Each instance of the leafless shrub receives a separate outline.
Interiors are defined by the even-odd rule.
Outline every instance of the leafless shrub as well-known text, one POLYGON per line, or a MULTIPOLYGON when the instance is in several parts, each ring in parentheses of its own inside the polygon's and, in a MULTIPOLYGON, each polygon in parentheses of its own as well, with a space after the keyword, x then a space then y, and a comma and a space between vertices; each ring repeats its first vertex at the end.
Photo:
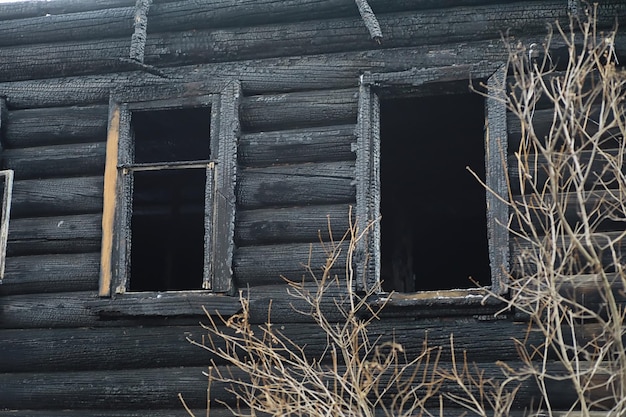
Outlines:
MULTIPOLYGON (((538 406, 549 415, 555 415, 549 388, 555 381, 570 386, 576 397, 569 411, 588 417, 594 410, 609 410, 608 415, 623 415, 626 411, 626 353, 624 343, 624 289, 626 285, 624 246, 626 211, 626 176, 624 171, 626 152, 626 109, 624 104, 626 81, 626 73, 617 67, 614 45, 616 31, 601 34, 596 27, 595 10, 589 7, 583 20, 572 19, 569 31, 556 25, 556 35, 550 35, 540 54, 516 44, 510 47, 509 80, 486 95, 502 101, 521 124, 521 140, 510 162, 517 174, 509 176, 509 223, 500 226, 507 228, 512 236, 515 259, 507 297, 500 297, 512 309, 527 316, 532 325, 532 331, 542 332, 544 343, 540 346, 528 347, 522 342, 518 343, 520 355, 526 366, 520 370, 506 369, 509 377, 522 381, 532 377, 540 389, 542 402, 538 406), (568 51, 567 62, 553 62, 549 48, 555 43, 563 43, 568 51)), ((466 408, 474 410, 474 396, 468 395, 466 408)))
MULTIPOLYGON (((271 321, 257 327, 249 322, 249 300, 241 293, 242 313, 231 317, 208 318, 209 343, 193 342, 247 376, 240 379, 212 363, 209 379, 228 384, 239 406, 226 405, 236 415, 374 416, 377 409, 389 416, 431 415, 443 413, 444 398, 479 416, 509 416, 519 387, 534 380, 542 398, 532 411, 551 416, 563 414, 553 408, 550 386, 555 382, 568 384, 575 396, 567 415, 590 416, 597 410, 605 410, 610 417, 626 414, 626 353, 624 343, 624 291, 626 284, 623 255, 626 215, 626 117, 625 98, 626 74, 617 68, 614 50, 615 31, 600 34, 595 25, 595 11, 589 8, 585 20, 572 20, 570 30, 556 26, 556 36, 550 35, 540 52, 517 45, 510 46, 509 79, 486 95, 501 101, 519 122, 521 139, 510 161, 516 174, 509 176, 509 196, 500 196, 510 209, 509 223, 499 225, 511 232, 515 258, 506 296, 491 294, 507 304, 506 310, 527 317, 531 331, 542 333, 543 344, 530 347, 522 340, 515 342, 524 365, 520 370, 500 363, 504 378, 497 380, 486 378, 482 370, 454 351, 454 338, 450 340, 453 360, 444 366, 439 360, 441 350, 425 345, 417 358, 407 358, 401 345, 370 337, 367 327, 381 313, 367 301, 379 288, 358 295, 353 287, 352 255, 362 232, 352 227, 342 240, 326 243, 327 262, 319 271, 309 263, 305 268, 312 287, 303 282, 287 281, 292 295, 308 307, 300 312, 311 318, 326 336, 328 348, 319 357, 310 357, 302 346, 282 333, 271 321), (324 299, 332 296, 343 318, 338 322, 327 318, 324 299), (550 51, 555 43, 565 44, 569 55, 566 62, 553 62, 550 51), (330 272, 342 251, 347 251, 346 277, 335 276, 330 272), (443 383, 457 385, 455 393, 442 391, 443 383), (439 409, 426 407, 439 402, 439 409)), ((507 150, 502 148, 502 158, 507 158, 507 150)))
POLYGON ((304 266, 309 279, 315 285, 287 280, 291 295, 307 306, 299 312, 312 319, 327 338, 327 347, 320 357, 310 357, 302 346, 284 334, 269 320, 264 325, 254 326, 249 321, 249 300, 241 294, 241 313, 231 317, 220 317, 216 320, 207 314, 208 324, 204 325, 210 336, 210 343, 191 342, 211 352, 224 362, 244 373, 246 378, 234 377, 213 364, 211 378, 229 385, 229 389, 239 405, 235 407, 225 404, 237 416, 255 416, 260 413, 278 416, 374 416, 377 409, 389 416, 407 416, 427 414, 425 405, 428 400, 437 394, 442 379, 433 370, 437 365, 440 350, 431 348, 425 344, 418 357, 407 358, 402 346, 392 341, 373 340, 368 333, 368 325, 377 319, 381 307, 372 308, 367 299, 380 290, 374 287, 363 295, 356 294, 353 283, 352 256, 361 235, 354 225, 340 241, 323 242, 326 253, 326 263, 319 272, 310 263, 304 266), (340 254, 345 249, 348 259, 344 278, 330 274, 340 254), (341 312, 342 320, 330 320, 324 307, 326 297, 334 297, 334 305, 341 312))

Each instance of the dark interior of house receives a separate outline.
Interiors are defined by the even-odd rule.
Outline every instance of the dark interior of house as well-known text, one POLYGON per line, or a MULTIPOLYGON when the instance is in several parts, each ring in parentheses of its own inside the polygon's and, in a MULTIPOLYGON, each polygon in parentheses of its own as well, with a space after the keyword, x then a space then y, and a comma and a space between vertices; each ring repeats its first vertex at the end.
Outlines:
MULTIPOLYGON (((204 261, 204 236, 206 168, 178 168, 140 171, 133 172, 133 197, 131 227, 131 244, 130 291, 142 291, 191 290, 202 288, 204 261)), ((135 148, 135 163, 148 163, 209 160, 210 108, 191 108, 186 109, 134 112, 132 118, 135 148)))
POLYGON ((484 98, 476 94, 462 94, 381 100, 381 235, 382 257, 381 261, 383 290, 405 292, 476 287, 473 279, 481 285, 491 285, 487 239, 485 190, 465 167, 470 167, 481 179, 485 178, 484 123, 484 98))

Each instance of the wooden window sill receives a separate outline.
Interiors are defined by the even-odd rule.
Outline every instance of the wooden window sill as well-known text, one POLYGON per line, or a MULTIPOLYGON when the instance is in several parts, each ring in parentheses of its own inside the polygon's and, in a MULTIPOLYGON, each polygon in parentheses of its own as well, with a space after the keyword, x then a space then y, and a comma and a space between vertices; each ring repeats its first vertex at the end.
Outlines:
POLYGON ((88 307, 96 314, 105 319, 133 317, 152 317, 201 316, 205 315, 203 307, 211 314, 216 313, 225 316, 233 315, 240 311, 241 307, 238 297, 233 297, 221 294, 210 293, 205 291, 174 291, 170 292, 147 292, 127 293, 110 298, 89 302, 88 307))

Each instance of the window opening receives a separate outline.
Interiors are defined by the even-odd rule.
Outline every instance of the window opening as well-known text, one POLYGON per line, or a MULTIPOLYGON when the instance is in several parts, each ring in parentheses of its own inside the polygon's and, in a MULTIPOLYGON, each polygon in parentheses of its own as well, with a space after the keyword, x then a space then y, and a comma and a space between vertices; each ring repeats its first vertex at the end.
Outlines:
POLYGON ((484 99, 476 94, 451 95, 410 98, 396 98, 381 100, 381 263, 381 277, 384 291, 395 290, 405 292, 475 287, 469 276, 483 285, 491 284, 487 232, 485 190, 467 170, 467 165, 481 177, 485 178, 484 122, 485 116, 484 99))
POLYGON ((207 169, 210 156, 210 123, 211 111, 208 107, 132 112, 131 125, 134 137, 134 163, 129 167, 133 175, 133 190, 131 224, 131 242, 129 290, 134 291, 193 290, 202 288, 204 266, 205 196, 207 169))

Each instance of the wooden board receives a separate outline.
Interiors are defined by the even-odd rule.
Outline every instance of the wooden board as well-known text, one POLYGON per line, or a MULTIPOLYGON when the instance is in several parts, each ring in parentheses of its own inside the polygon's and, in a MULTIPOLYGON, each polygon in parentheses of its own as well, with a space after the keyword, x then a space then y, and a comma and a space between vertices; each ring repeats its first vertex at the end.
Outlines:
MULTIPOLYGON (((92 291, 97 288, 100 252, 91 253, 83 253, 60 255, 13 256, 7 258, 5 277, 0 288, 0 295, 32 293, 50 293, 72 291, 92 291)), ((0 315, 0 323, 4 316, 0 315)))
POLYGON ((108 105, 93 105, 92 106, 39 108, 9 111, 6 129, 6 147, 11 148, 58 145, 73 143, 98 142, 106 140, 108 113, 108 105))
POLYGON ((305 129, 282 130, 278 131, 244 134, 239 138, 238 159, 243 166, 264 166, 278 164, 312 162, 324 162, 348 160, 353 160, 355 156, 353 146, 356 140, 354 134, 354 125, 347 125, 317 127, 305 129))
POLYGON ((103 176, 79 177, 52 179, 39 179, 16 181, 14 185, 12 208, 12 217, 16 218, 29 216, 60 215, 92 213, 102 212, 103 186, 103 176))

